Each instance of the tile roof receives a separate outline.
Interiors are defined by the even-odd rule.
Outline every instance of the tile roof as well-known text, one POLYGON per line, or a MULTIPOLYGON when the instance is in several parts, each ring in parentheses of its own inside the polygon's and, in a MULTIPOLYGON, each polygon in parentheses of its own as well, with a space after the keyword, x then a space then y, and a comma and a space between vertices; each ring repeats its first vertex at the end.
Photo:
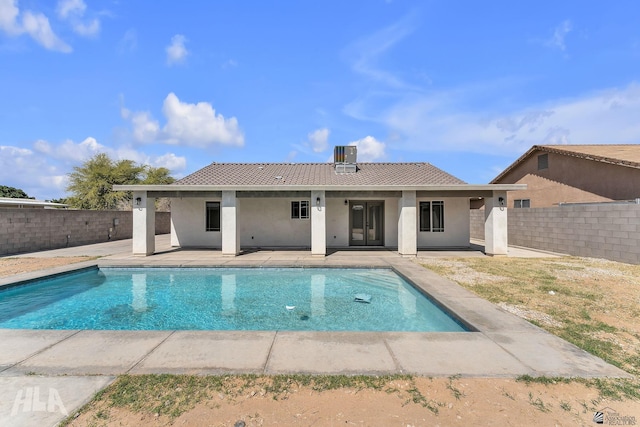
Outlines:
POLYGON ((640 167, 640 144, 628 144, 624 145, 548 145, 538 146, 541 150, 563 154, 572 155, 583 158, 636 167, 640 167))
POLYGON ((535 152, 547 152, 576 157, 580 158, 628 167, 640 168, 640 144, 605 144, 579 145, 535 145, 497 176, 490 183, 495 184, 535 152))
POLYGON ((390 186, 401 185, 450 185, 465 184, 465 182, 428 163, 358 163, 358 169, 356 173, 348 173, 342 174, 336 173, 332 163, 213 163, 175 182, 174 185, 214 185, 237 186, 270 186, 279 185, 294 186, 298 185, 339 186, 350 185, 359 186, 386 185, 390 186))

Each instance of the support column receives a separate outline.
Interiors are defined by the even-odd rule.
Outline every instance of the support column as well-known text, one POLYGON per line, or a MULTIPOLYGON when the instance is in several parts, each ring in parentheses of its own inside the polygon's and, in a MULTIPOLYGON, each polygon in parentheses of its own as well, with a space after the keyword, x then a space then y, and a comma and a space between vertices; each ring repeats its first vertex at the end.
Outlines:
POLYGON ((400 255, 407 256, 417 256, 417 240, 416 191, 402 191, 402 197, 399 202, 398 238, 398 251, 400 255))
POLYGON ((312 256, 326 256, 326 206, 325 191, 311 191, 310 209, 311 211, 311 250, 312 256))
POLYGON ((506 191, 494 191, 492 197, 485 197, 485 254, 493 256, 507 255, 508 249, 507 206, 506 208, 507 196, 506 191))
POLYGON ((145 256, 152 255, 155 251, 155 198, 148 196, 146 191, 137 191, 133 193, 132 209, 133 223, 132 237, 133 239, 133 255, 138 256, 145 256))
POLYGON ((221 214, 222 251, 222 256, 237 256, 240 252, 240 242, 238 233, 237 214, 237 200, 235 191, 222 191, 221 214))

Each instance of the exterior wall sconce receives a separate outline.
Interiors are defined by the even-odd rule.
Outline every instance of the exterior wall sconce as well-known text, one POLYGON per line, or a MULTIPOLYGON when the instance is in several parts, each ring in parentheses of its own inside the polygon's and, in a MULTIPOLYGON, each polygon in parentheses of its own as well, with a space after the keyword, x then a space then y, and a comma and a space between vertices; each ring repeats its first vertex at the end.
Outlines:
POLYGON ((346 199, 345 198, 344 203, 345 206, 348 205, 348 200, 346 199))
POLYGON ((499 197, 498 200, 500 206, 504 206, 504 199, 503 197, 499 197))
POLYGON ((319 208, 321 200, 320 197, 317 197, 316 200, 316 206, 318 206, 319 208))
POLYGON ((141 201, 142 201, 141 197, 137 197, 135 200, 135 202, 136 206, 140 206, 141 205, 141 201))

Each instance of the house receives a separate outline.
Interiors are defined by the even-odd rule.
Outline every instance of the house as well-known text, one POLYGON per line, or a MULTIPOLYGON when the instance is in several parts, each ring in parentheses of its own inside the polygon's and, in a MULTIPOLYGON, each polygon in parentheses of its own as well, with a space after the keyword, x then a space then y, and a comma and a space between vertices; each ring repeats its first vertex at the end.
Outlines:
POLYGON ((494 179, 490 184, 527 184, 527 189, 509 192, 507 202, 509 207, 522 208, 548 207, 565 203, 603 202, 635 200, 640 197, 640 144, 631 145, 535 145, 494 179))
POLYGON ((117 185, 113 189, 133 191, 133 253, 139 255, 151 255, 154 251, 154 199, 160 197, 171 198, 171 243, 177 247, 197 247, 221 249, 223 255, 234 256, 240 254, 242 248, 269 247, 295 247, 310 248, 312 255, 325 256, 328 248, 375 247, 396 248, 401 255, 416 255, 418 249, 470 247, 469 203, 471 197, 484 197, 487 202, 485 227, 486 253, 496 255, 507 254, 507 218, 504 204, 508 191, 525 189, 524 185, 498 184, 470 185, 428 163, 356 163, 356 146, 335 148, 335 163, 213 163, 170 185, 117 185))
POLYGON ((57 203, 39 200, 32 199, 18 198, 12 198, 0 197, 0 208, 40 208, 49 209, 62 208, 66 208, 69 206, 67 204, 57 203))

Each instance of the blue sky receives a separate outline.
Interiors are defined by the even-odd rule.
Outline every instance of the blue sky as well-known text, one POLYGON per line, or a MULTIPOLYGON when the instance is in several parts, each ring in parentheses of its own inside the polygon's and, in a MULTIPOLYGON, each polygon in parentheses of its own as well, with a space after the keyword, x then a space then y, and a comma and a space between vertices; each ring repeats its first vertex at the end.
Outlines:
POLYGON ((244 1, 0 0, 0 184, 21 188, 39 200, 64 197, 68 172, 100 151, 114 158, 167 167, 178 179, 212 162, 328 162, 335 145, 357 144, 359 161, 427 161, 470 183, 486 183, 534 144, 609 144, 640 143, 640 4, 636 1, 418 1, 400 0, 244 1))

